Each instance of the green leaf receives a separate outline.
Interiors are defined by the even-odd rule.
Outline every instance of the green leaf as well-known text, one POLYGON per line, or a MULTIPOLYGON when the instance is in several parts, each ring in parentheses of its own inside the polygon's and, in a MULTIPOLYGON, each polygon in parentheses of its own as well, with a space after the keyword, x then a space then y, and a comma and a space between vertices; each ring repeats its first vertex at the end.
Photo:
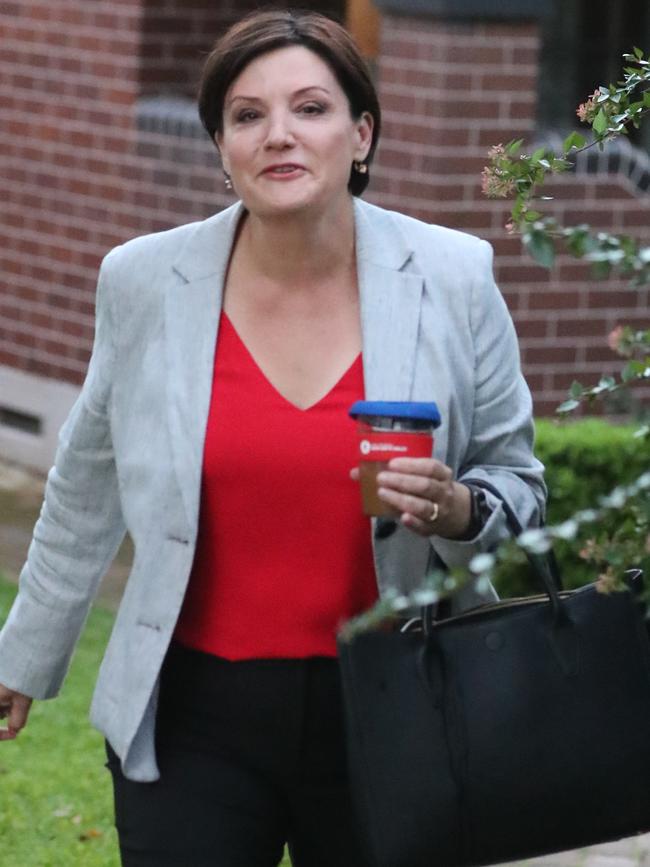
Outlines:
POLYGON ((574 380, 569 390, 569 393, 572 398, 577 399, 581 397, 583 393, 584 389, 582 384, 578 381, 574 380))
POLYGON ((519 139, 510 141, 505 147, 506 153, 510 156, 516 155, 524 141, 522 137, 519 139))
POLYGON ((574 399, 570 399, 565 401, 557 407, 556 411, 558 414, 571 412, 572 411, 580 406, 580 402, 574 399))
POLYGON ((636 378, 636 373, 631 363, 627 363, 621 372, 621 377, 622 381, 627 383, 636 378))
POLYGON ((597 386, 593 387, 591 390, 591 394, 599 394, 605 391, 610 391, 616 387, 616 382, 614 378, 610 376, 602 376, 597 386))
POLYGON ((566 153, 573 148, 582 148, 586 143, 586 138, 576 131, 574 131, 567 136, 563 143, 563 151, 566 153))
POLYGON ((643 95, 643 105, 646 107, 650 107, 650 90, 646 90, 643 95))
POLYGON ((602 135, 607 129, 608 125, 607 116, 601 107, 593 122, 592 126, 595 132, 602 135))
POLYGON ((634 47, 633 50, 635 57, 640 60, 644 58, 644 51, 637 47, 634 47))
POLYGON ((525 220, 528 222, 534 222, 540 219, 543 215, 541 212, 533 210, 534 211, 528 211, 525 216, 525 220))
POLYGON ((566 231, 566 245, 569 252, 577 258, 581 258, 587 254, 592 243, 596 243, 590 237, 588 228, 581 226, 576 226, 566 231))
POLYGON ((539 161, 546 153, 546 147, 542 146, 535 151, 530 158, 530 161, 534 163, 539 161))
POLYGON ((553 267, 555 260, 555 249, 553 241, 544 231, 534 230, 524 236, 523 241, 533 259, 539 264, 544 267, 549 268, 553 267))

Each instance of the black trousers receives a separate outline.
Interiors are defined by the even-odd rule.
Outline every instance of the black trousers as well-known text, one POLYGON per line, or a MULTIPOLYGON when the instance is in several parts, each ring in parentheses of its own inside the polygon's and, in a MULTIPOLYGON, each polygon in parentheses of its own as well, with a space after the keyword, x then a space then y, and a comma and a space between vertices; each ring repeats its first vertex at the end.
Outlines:
POLYGON ((356 836, 347 780, 338 661, 331 659, 228 661, 172 644, 162 671, 156 742, 161 779, 152 783, 137 783, 124 778, 113 750, 107 745, 108 764, 113 776, 116 822, 123 867, 277 867, 287 841, 294 867, 362 867, 366 863, 356 836))

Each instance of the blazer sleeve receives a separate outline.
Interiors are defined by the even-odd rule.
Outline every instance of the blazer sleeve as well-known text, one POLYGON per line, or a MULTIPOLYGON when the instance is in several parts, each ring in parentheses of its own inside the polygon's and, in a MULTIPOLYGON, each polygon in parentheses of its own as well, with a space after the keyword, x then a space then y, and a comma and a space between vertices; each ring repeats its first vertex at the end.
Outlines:
POLYGON ((35 528, 26 563, 20 574, 18 594, 0 634, 0 683, 39 700, 55 696, 59 690, 100 580, 114 556, 125 534, 109 420, 112 380, 116 351, 116 326, 110 282, 110 263, 114 251, 103 260, 98 279, 94 346, 84 386, 61 431, 54 465, 48 475, 43 506, 35 528))
MULTIPOLYGON (((480 277, 473 285, 469 311, 475 360, 473 410, 469 443, 457 475, 459 481, 472 478, 489 480, 503 495, 518 516, 523 526, 536 526, 543 522, 546 496, 542 465, 533 455, 534 431, 531 394, 521 372, 518 342, 514 326, 505 302, 493 279, 492 246, 482 240, 479 245, 480 277)), ((474 554, 491 550, 510 534, 501 502, 490 492, 486 496, 491 513, 480 534, 472 540, 462 542, 431 536, 435 551, 448 566, 466 565, 474 554)))

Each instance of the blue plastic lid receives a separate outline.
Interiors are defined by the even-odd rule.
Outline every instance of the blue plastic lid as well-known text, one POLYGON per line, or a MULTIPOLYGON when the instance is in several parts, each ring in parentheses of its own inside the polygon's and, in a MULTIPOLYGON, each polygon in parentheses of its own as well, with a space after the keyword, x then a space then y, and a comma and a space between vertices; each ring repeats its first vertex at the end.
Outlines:
POLYGON ((353 418, 360 416, 385 416, 395 418, 411 419, 431 422, 434 427, 438 427, 441 422, 440 414, 436 403, 430 402, 386 401, 357 401, 349 408, 349 415, 353 418))

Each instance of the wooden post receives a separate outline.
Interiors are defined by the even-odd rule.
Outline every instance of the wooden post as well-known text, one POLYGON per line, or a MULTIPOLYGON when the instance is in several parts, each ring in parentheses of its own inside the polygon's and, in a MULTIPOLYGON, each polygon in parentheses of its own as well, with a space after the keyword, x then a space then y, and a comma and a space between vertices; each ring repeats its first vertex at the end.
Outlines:
POLYGON ((376 59, 379 52, 380 30, 380 14, 372 0, 347 0, 346 9, 346 26, 356 41, 363 55, 369 59, 376 59))

